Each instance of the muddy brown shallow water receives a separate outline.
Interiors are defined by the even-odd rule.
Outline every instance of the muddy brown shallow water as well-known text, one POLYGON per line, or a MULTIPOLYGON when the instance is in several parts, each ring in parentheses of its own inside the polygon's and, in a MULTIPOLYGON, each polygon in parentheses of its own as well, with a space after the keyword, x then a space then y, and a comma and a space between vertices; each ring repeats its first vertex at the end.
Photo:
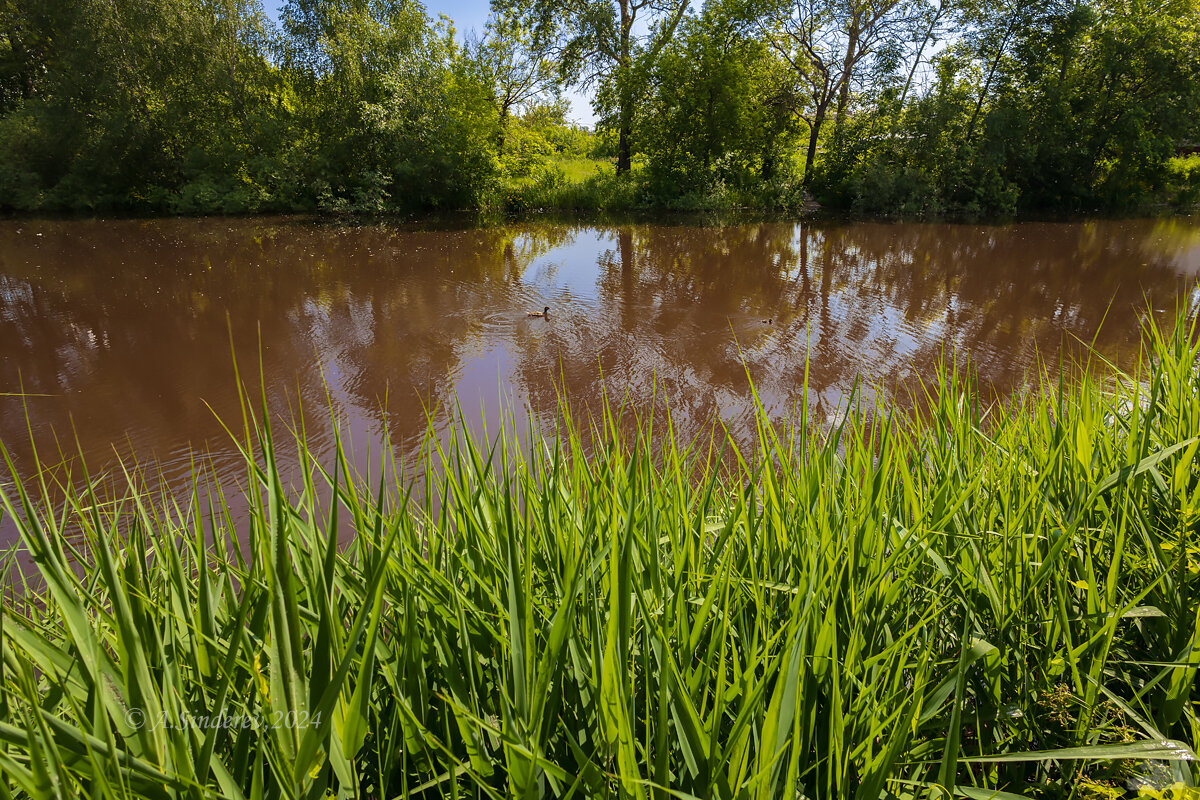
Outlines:
POLYGON ((559 387, 575 402, 594 407, 605 390, 637 407, 668 406, 683 432, 720 418, 740 437, 749 436, 747 370, 773 414, 795 409, 807 366, 812 411, 831 415, 860 376, 873 385, 900 387, 935 376, 942 357, 972 361, 983 383, 1004 394, 1021 384, 1038 355, 1051 361, 1081 338, 1126 364, 1136 356, 1139 323, 1149 313, 1170 315, 1200 275, 1200 217, 1176 219, 977 225, 790 222, 724 226, 525 223, 491 227, 388 225, 334 226, 294 220, 0 221, 0 436, 24 477, 31 471, 33 445, 48 463, 81 450, 93 472, 133 456, 181 487, 188 481, 196 453, 209 453, 218 477, 238 475, 242 465, 218 419, 240 421, 233 360, 256 386, 260 357, 269 405, 282 416, 303 404, 315 448, 332 448, 330 404, 362 453, 386 440, 409 453, 426 430, 426 410, 456 396, 469 423, 494 429, 505 407, 539 421, 554 418, 559 387), (547 320, 525 316, 549 304, 547 320))

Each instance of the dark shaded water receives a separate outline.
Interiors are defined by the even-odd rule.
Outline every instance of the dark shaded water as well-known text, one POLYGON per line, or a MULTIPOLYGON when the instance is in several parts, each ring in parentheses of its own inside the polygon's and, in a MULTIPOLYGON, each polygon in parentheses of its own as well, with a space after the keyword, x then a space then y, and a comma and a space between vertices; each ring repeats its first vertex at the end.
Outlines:
POLYGON ((831 414, 858 376, 892 385, 934 375, 943 352, 972 360, 984 381, 1004 393, 1020 383, 1038 352, 1052 359, 1073 336, 1097 341, 1102 350, 1127 363, 1136 353, 1139 321, 1148 309, 1169 314, 1200 272, 1200 218, 991 226, 805 222, 709 227, 656 225, 606 226, 528 223, 493 228, 334 227, 289 220, 0 221, 0 437, 26 475, 32 464, 29 430, 45 461, 81 449, 93 471, 114 463, 118 454, 151 462, 171 481, 186 482, 195 452, 210 452, 219 475, 241 471, 218 418, 240 420, 232 359, 256 379, 260 353, 269 402, 281 413, 303 402, 317 449, 332 447, 330 426, 319 412, 329 399, 357 442, 390 440, 404 449, 412 448, 426 429, 425 407, 457 395, 467 418, 496 420, 506 402, 546 420, 555 413, 557 384, 577 403, 596 404, 603 387, 645 408, 656 394, 685 430, 720 416, 746 436, 747 366, 769 407, 782 414, 796 402, 808 358, 814 412, 831 414), (553 307, 549 319, 527 319, 525 311, 553 307))

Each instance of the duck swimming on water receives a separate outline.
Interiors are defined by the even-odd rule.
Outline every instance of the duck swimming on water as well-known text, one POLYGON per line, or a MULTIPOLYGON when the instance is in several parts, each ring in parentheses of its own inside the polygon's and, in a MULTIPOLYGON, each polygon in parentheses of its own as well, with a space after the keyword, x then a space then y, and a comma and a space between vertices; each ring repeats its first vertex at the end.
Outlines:
POLYGON ((526 317, 535 318, 541 318, 548 317, 550 309, 550 306, 545 306, 542 312, 528 312, 526 317))

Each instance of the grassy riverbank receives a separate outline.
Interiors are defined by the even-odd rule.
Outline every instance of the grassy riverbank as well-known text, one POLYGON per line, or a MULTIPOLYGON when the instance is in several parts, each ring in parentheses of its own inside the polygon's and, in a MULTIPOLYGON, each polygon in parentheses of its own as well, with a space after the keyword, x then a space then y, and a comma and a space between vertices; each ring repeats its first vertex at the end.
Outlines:
POLYGON ((718 180, 702 185, 683 188, 657 175, 643 163, 636 162, 631 172, 619 175, 612 160, 589 158, 551 159, 522 178, 510 180, 494 199, 485 204, 484 209, 514 214, 533 212, 615 212, 628 211, 671 212, 744 210, 766 212, 798 212, 815 209, 816 205, 792 172, 768 182, 727 182, 718 180))
POLYGON ((760 418, 760 449, 743 460, 717 457, 722 441, 673 441, 662 418, 631 426, 611 412, 595 427, 563 419, 560 435, 481 450, 459 431, 415 469, 426 499, 419 508, 400 503, 399 481, 377 487, 347 477, 345 462, 319 470, 300 441, 308 479, 301 497, 283 490, 276 460, 283 451, 266 426, 248 426, 244 441, 255 512, 237 531, 218 505, 207 527, 196 513, 139 490, 110 505, 81 490, 49 512, 34 485, 4 489, 5 513, 18 519, 41 586, 4 600, 0 713, 0 787, 15 797, 500 797, 933 797, 939 785, 955 796, 1105 797, 1139 779, 1158 786, 1200 778, 1191 753, 1200 737, 1195 686, 1200 605, 1200 384, 1196 328, 1180 327, 1164 337, 1148 332, 1144 361, 1130 376, 1085 369, 1003 408, 982 403, 968 377, 949 370, 920 416, 853 414, 833 432, 775 430, 760 418), (349 520, 359 536, 342 550, 328 534, 349 520), (320 504, 321 483, 336 487, 339 505, 320 504))
MULTIPOLYGON (((804 186, 794 169, 765 182, 712 180, 684 187, 637 161, 632 172, 618 176, 612 160, 580 157, 550 159, 523 177, 511 179, 482 205, 484 211, 520 214, 543 211, 600 212, 629 211, 669 212, 741 210, 782 213, 813 211, 824 206, 829 212, 887 219, 1009 220, 1017 208, 1000 209, 946 204, 928 187, 855 187, 851 190, 818 190, 815 198, 804 186)), ((1186 214, 1200 207, 1200 155, 1170 159, 1159 191, 1123 208, 1124 214, 1186 214)), ((1101 213, 1101 207, 1066 206, 1060 208, 1026 209, 1026 213, 1101 213)))

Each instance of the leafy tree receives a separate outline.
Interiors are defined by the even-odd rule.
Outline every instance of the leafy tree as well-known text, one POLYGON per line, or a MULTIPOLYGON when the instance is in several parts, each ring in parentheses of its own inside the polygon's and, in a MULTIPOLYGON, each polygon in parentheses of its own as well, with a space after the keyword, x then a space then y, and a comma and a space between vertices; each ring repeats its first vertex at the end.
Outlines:
POLYGON ((50 45, 48 38, 51 26, 45 18, 47 7, 43 4, 13 0, 0 0, 0 114, 11 112, 21 101, 31 99, 38 90, 39 79, 44 75, 47 55, 50 45))
POLYGON ((914 11, 906 0, 789 0, 768 6, 762 27, 763 35, 810 85, 811 107, 806 118, 810 132, 805 161, 805 181, 810 180, 823 127, 832 105, 835 117, 835 129, 840 135, 849 106, 852 86, 859 72, 882 51, 892 49, 914 11))
POLYGON ((964 44, 983 69, 984 77, 977 90, 977 98, 966 129, 966 140, 973 140, 980 113, 991 93, 1007 75, 1002 65, 1021 36, 1032 37, 1034 25, 1041 19, 1054 0, 963 0, 958 9, 964 44))
POLYGON ((654 90, 645 119, 643 138, 652 169, 668 193, 706 191, 711 185, 729 183, 751 190, 756 182, 771 180, 790 150, 802 100, 794 71, 766 43, 753 36, 750 27, 732 4, 708 3, 699 16, 686 19, 676 40, 663 51, 652 82, 654 90))
POLYGON ((417 0, 288 0, 279 29, 267 22, 258 0, 0 0, 0 208, 25 210, 122 208, 189 213, 311 209, 355 211, 494 204, 501 184, 537 186, 537 203, 608 204, 771 203, 795 196, 791 174, 807 121, 804 180, 823 202, 874 212, 992 214, 1023 208, 1132 209, 1163 201, 1184 202, 1200 191, 1171 159, 1181 141, 1195 139, 1200 128, 1200 8, 1194 0, 713 0, 690 16, 686 0, 499 0, 484 36, 461 44, 449 22, 431 22, 417 0), (647 182, 591 176, 579 193, 567 187, 580 165, 546 163, 560 154, 615 155, 619 172, 630 170, 635 139, 648 164, 647 182), (568 124, 557 78, 595 89, 602 125, 596 136, 568 124))
POLYGON ((663 49, 672 39, 688 8, 688 0, 493 0, 494 7, 527 19, 536 39, 558 58, 561 74, 567 83, 597 90, 596 102, 608 125, 617 131, 617 172, 627 172, 631 167, 633 133, 638 111, 647 93, 648 80, 663 49))
POLYGON ((856 117, 847 145, 830 151, 823 163, 820 193, 827 202, 851 204, 868 211, 952 212, 971 215, 1012 211, 1020 207, 1077 210, 1138 208, 1176 193, 1170 159, 1178 142, 1191 136, 1200 120, 1200 10, 1193 1, 1051 0, 1015 4, 962 1, 950 10, 957 29, 952 44, 936 53, 933 86, 897 103, 882 101, 876 111, 856 117))
POLYGON ((533 46, 531 33, 517 18, 494 14, 488 21, 482 38, 468 42, 467 51, 476 62, 483 80, 491 87, 492 101, 499 115, 499 147, 503 148, 510 118, 515 113, 543 96, 558 94, 556 67, 549 58, 533 46))
POLYGON ((5 98, 7 113, 0 122, 0 150, 6 163, 0 170, 0 197, 11 197, 27 208, 84 208, 158 204, 164 190, 174 190, 188 181, 201 153, 220 153, 226 170, 247 152, 248 127, 266 101, 270 69, 260 53, 266 24, 257 3, 240 0, 27 0, 4 8, 7 48, 4 73, 8 78, 5 98))
POLYGON ((521 126, 536 132, 547 141, 551 153, 577 157, 586 155, 589 149, 591 136, 587 129, 569 120, 570 102, 562 96, 530 104, 525 109, 520 119, 521 126))
POLYGON ((521 115, 510 120, 510 131, 501 154, 501 172, 508 178, 522 178, 530 175, 550 159, 558 157, 581 157, 586 155, 591 144, 591 136, 588 131, 570 122, 567 117, 570 106, 566 99, 562 97, 528 104, 521 115))
POLYGON ((387 102, 394 87, 393 75, 424 47, 429 23, 417 0, 288 0, 281 14, 284 32, 283 57, 290 86, 289 105, 294 111, 294 127, 302 133, 303 143, 294 153, 306 190, 323 197, 322 204, 345 205, 359 192, 376 193, 387 155, 387 146, 366 116, 367 109, 387 102))
POLYGON ((381 209, 388 205, 403 207, 464 207, 480 205, 491 191, 498 167, 497 142, 500 117, 490 101, 492 85, 479 71, 478 64, 456 43, 454 27, 443 24, 433 30, 421 47, 414 49, 385 76, 381 100, 363 106, 370 139, 376 143, 380 158, 374 165, 376 180, 383 186, 371 203, 381 209))
POLYGON ((1195 4, 1166 1, 1145 3, 1122 0, 1106 0, 1088 5, 1067 5, 1052 9, 1030 35, 1022 38, 1014 54, 1014 77, 1005 96, 990 115, 989 146, 996 148, 1006 136, 1014 150, 1015 177, 1029 205, 1122 208, 1133 206, 1162 188, 1175 143, 1188 135, 1200 120, 1200 9, 1195 4))

